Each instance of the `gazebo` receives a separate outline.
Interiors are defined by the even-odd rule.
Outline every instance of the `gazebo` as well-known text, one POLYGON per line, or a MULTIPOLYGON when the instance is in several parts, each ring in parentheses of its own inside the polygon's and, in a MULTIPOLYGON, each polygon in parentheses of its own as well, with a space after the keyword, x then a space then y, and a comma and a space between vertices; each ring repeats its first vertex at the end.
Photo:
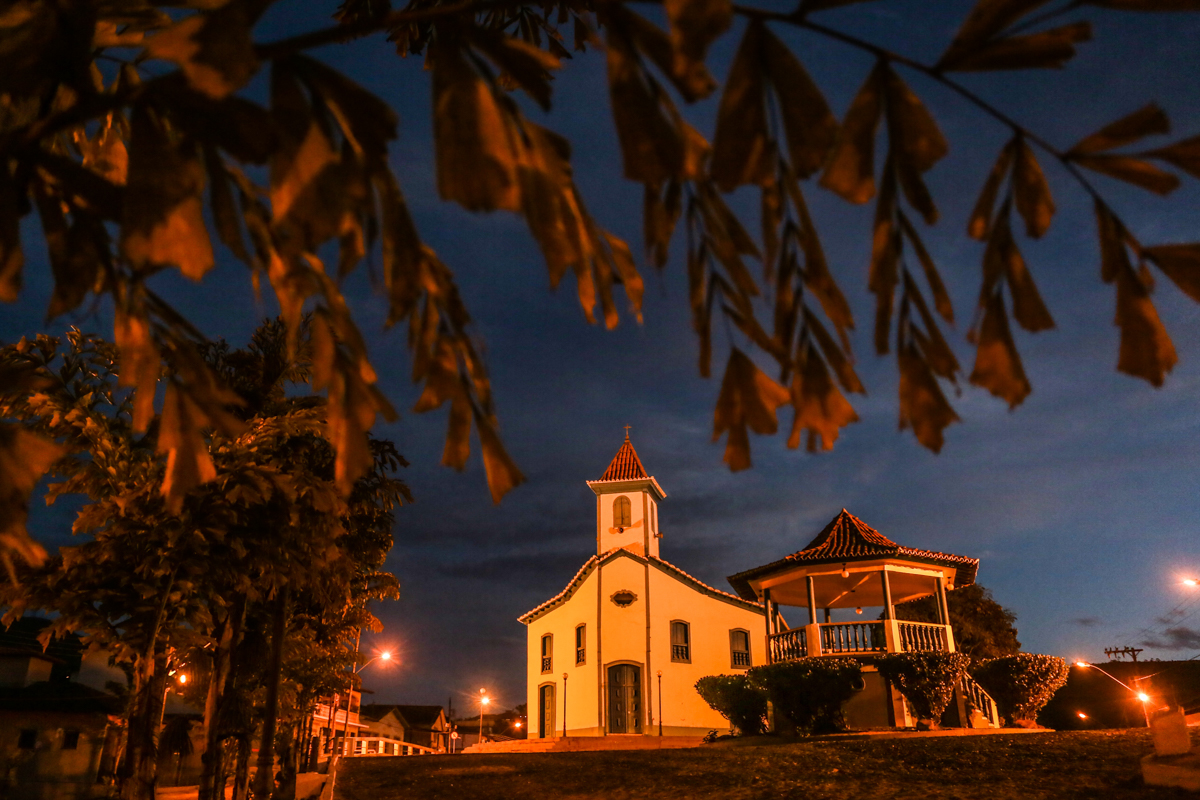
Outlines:
MULTIPOLYGON (((870 665, 872 657, 890 653, 925 651, 955 652, 956 645, 948 613, 946 591, 974 583, 979 559, 901 546, 843 509, 806 547, 779 560, 728 577, 729 582, 742 598, 765 604, 768 664, 813 656, 853 656, 864 660, 865 696, 847 705, 846 717, 858 717, 862 727, 907 726, 912 720, 898 693, 886 685, 870 665), (894 605, 932 595, 937 597, 938 623, 926 623, 896 620, 894 605), (791 606, 805 609, 806 625, 789 628, 778 607, 791 606), (854 617, 834 621, 833 612, 852 608, 854 617), (864 608, 883 609, 867 618, 864 608)), ((970 693, 973 704, 991 724, 995 722, 993 703, 969 677, 962 691, 970 693)), ((966 718, 966 708, 960 699, 961 720, 966 718)))

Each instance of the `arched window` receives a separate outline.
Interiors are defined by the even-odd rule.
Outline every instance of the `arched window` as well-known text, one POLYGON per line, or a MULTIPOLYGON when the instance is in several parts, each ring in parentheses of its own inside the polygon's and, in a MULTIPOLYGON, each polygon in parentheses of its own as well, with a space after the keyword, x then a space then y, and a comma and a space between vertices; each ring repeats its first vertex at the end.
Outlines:
POLYGON ((731 655, 731 666, 734 668, 747 668, 751 666, 750 647, 750 643, 749 632, 743 629, 732 629, 730 633, 731 655))
POLYGON ((553 638, 552 634, 546 634, 541 637, 541 672, 546 673, 551 672, 553 667, 552 662, 552 644, 553 638))
POLYGON ((613 501, 613 527, 629 527, 631 524, 631 503, 628 497, 620 496, 613 501))
POLYGON ((671 643, 671 660, 678 662, 690 662, 690 624, 683 621, 672 621, 670 625, 671 643))

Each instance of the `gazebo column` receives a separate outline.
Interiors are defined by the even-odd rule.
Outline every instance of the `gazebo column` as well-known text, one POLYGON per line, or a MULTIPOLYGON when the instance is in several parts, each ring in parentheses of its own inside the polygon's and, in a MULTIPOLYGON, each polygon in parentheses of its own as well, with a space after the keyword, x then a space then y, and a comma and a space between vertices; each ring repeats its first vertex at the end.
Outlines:
POLYGON ((949 616, 944 577, 939 577, 936 579, 937 601, 939 615, 941 622, 945 627, 946 641, 946 646, 947 652, 955 652, 956 648, 955 644, 949 616))
POLYGON ((763 600, 766 613, 765 615, 766 635, 766 664, 773 664, 771 636, 777 631, 775 629, 776 625, 772 605, 770 588, 763 589, 763 600))
POLYGON ((902 645, 899 628, 899 624, 895 617, 894 608, 891 591, 888 570, 884 569, 880 573, 884 606, 884 623, 886 652, 891 653, 902 652, 902 645))
POLYGON ((809 574, 806 579, 808 613, 809 619, 805 630, 806 640, 806 649, 809 656, 821 655, 820 631, 817 619, 817 609, 815 595, 814 577, 809 574))

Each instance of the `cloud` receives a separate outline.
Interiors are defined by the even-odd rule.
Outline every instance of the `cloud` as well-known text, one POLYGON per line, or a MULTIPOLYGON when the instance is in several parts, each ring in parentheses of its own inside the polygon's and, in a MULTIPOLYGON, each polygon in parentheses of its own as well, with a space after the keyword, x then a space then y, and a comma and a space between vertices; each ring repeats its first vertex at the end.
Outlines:
POLYGON ((1175 650, 1200 649, 1200 631, 1183 626, 1166 628, 1160 636, 1153 636, 1144 640, 1140 644, 1146 647, 1165 650, 1175 650))
POLYGON ((1093 627, 1101 623, 1100 618, 1088 616, 1090 617, 1081 617, 1072 619, 1071 622, 1076 625, 1088 628, 1093 627))

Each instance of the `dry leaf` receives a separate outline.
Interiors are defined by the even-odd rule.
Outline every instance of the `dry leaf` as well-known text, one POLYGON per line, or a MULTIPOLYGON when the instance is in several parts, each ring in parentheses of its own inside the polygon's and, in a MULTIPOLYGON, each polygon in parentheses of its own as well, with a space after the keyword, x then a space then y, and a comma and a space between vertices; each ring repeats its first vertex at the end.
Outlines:
POLYGON ((884 68, 884 79, 889 127, 890 145, 898 161, 911 166, 917 173, 924 173, 948 153, 948 145, 935 120, 923 103, 893 69, 884 68))
POLYGON ((693 87, 695 98, 706 96, 713 85, 712 79, 704 65, 708 47, 729 28, 732 21, 733 11, 731 0, 665 0, 664 6, 670 26, 671 40, 674 50, 673 69, 669 72, 675 75, 679 81, 693 87))
POLYGON ((1033 238, 1040 238, 1049 228, 1055 209, 1049 186, 1032 150, 1022 137, 1015 139, 1016 160, 1013 172, 1013 194, 1017 211, 1025 221, 1027 235, 1033 238))
POLYGON ((1195 301, 1200 302, 1200 243, 1190 243, 1186 244, 1173 244, 1153 246, 1142 249, 1142 254, 1162 270, 1181 290, 1195 301))
POLYGON ((1013 237, 1008 219, 1007 202, 993 229, 984 257, 986 278, 983 294, 989 296, 992 292, 992 284, 1002 273, 1006 279, 1013 297, 1014 317, 1025 331, 1035 332, 1055 327, 1053 320, 1039 293, 1013 237))
POLYGON ((935 306, 938 312, 948 323, 953 324, 954 320, 953 309, 951 301, 936 266, 914 227, 902 211, 897 210, 897 217, 901 231, 911 244, 921 264, 927 281, 934 298, 935 306))
POLYGON ((1012 164, 1018 139, 1014 137, 1002 150, 987 179, 971 215, 967 230, 971 237, 981 241, 987 239, 996 198, 1000 187, 1012 164))
POLYGON ((876 297, 876 310, 874 336, 876 352, 881 355, 889 352, 889 334, 895 287, 899 279, 898 270, 901 242, 895 222, 896 203, 895 184, 890 159, 884 170, 883 185, 877 202, 874 222, 872 252, 869 279, 869 289, 876 297))
POLYGON ((994 291, 987 300, 982 321, 976 338, 978 347, 974 368, 969 379, 972 384, 985 388, 992 394, 1008 401, 1010 410, 1021 403, 1030 392, 1031 388, 1012 337, 1002 296, 994 291))
POLYGON ((1049 0, 978 0, 949 47, 938 63, 938 68, 943 68, 969 55, 991 40, 1023 16, 1045 4, 1049 0))
POLYGON ((762 52, 765 70, 777 97, 779 114, 783 124, 792 170, 802 178, 807 178, 821 168, 837 136, 838 124, 821 91, 789 48, 764 26, 761 36, 762 52))
POLYGON ((1120 348, 1117 369, 1127 374, 1145 379, 1157 388, 1162 385, 1166 374, 1172 370, 1177 361, 1177 356, 1172 342, 1164 327, 1150 298, 1148 289, 1131 268, 1124 268, 1117 274, 1117 306, 1115 323, 1121 330, 1120 348))
POLYGON ((245 3, 233 0, 210 12, 187 17, 146 41, 146 53, 152 58, 159 58, 179 64, 189 83, 197 90, 215 99, 224 98, 241 88, 257 70, 258 63, 250 31, 252 20, 245 3))
POLYGON ((763 185, 774 179, 774 155, 769 145, 762 56, 764 27, 761 23, 751 23, 748 27, 732 64, 719 107, 710 166, 711 177, 722 191, 729 192, 741 185, 749 183, 763 185))
POLYGON ((1082 140, 1068 151, 1068 155, 1081 155, 1099 153, 1126 145, 1150 135, 1169 133, 1170 123, 1165 113, 1155 102, 1106 126, 1082 140))
POLYGON ((899 427, 902 431, 911 427, 920 443, 935 453, 940 452, 944 442, 944 429, 960 419, 944 396, 935 376, 913 344, 907 343, 898 350, 899 382, 899 427))
POLYGON ((1168 194, 1178 187, 1180 182, 1177 177, 1160 169, 1147 161, 1129 156, 1103 154, 1105 155, 1087 155, 1073 156, 1072 160, 1077 164, 1162 195, 1168 194))
POLYGON ((524 476, 506 451, 491 421, 476 415, 476 423, 488 484, 494 503, 499 504, 504 495, 512 489, 524 482, 524 476))
POLYGON ((822 186, 857 204, 865 203, 875 195, 874 166, 875 141, 882 109, 881 101, 887 70, 886 63, 881 61, 873 69, 855 97, 839 131, 820 182, 822 186))
POLYGON ((1074 44, 1092 39, 1091 23, 1083 21, 1031 34, 998 39, 985 43, 950 60, 945 55, 937 67, 946 71, 980 71, 1043 68, 1060 68, 1075 55, 1074 44))
POLYGON ((180 513, 184 496, 190 489, 217 477, 202 430, 209 422, 204 413, 174 381, 168 381, 158 435, 157 452, 167 456, 166 470, 161 492, 166 499, 168 508, 174 513, 180 513))
POLYGON ((25 526, 30 492, 54 462, 66 452, 65 448, 16 424, 0 424, 0 558, 6 566, 10 579, 15 581, 14 555, 31 566, 38 566, 45 558, 45 550, 28 535, 25 526))
POLYGON ((154 415, 154 400, 161 363, 160 355, 151 333, 148 319, 141 314, 118 307, 115 312, 114 327, 114 342, 119 350, 118 386, 134 388, 132 422, 133 430, 137 433, 145 432, 154 415))
POLYGON ((790 401, 790 393, 760 370, 746 355, 736 348, 732 348, 715 410, 713 441, 717 441, 724 432, 729 431, 724 459, 732 471, 738 471, 751 466, 747 428, 761 435, 775 434, 778 426, 776 409, 790 401))
POLYGON ((812 349, 808 347, 801 368, 793 378, 791 389, 791 401, 795 410, 793 424, 787 446, 794 449, 800 445, 801 431, 808 430, 806 446, 807 452, 816 452, 817 437, 821 438, 821 449, 827 451, 832 450, 842 428, 859 420, 858 415, 831 379, 826 366, 812 349))
POLYGON ((1200 178, 1200 136, 1194 136, 1170 145, 1140 155, 1162 159, 1183 170, 1194 177, 1200 178))

